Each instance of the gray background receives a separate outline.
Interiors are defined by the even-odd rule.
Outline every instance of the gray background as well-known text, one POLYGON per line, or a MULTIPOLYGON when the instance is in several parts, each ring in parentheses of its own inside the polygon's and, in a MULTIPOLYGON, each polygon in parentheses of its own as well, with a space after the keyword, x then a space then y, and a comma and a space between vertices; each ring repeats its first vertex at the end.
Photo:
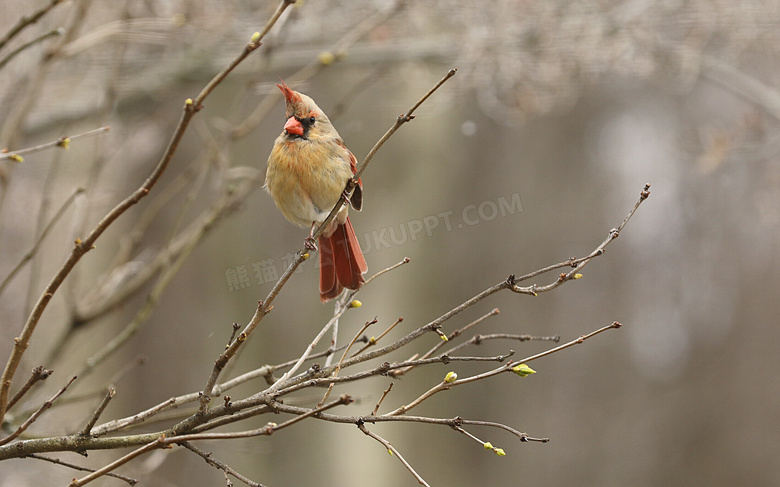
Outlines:
MULTIPOLYGON (((159 212, 130 260, 142 266, 219 198, 226 167, 251 167, 263 173, 268 153, 283 124, 283 107, 277 95, 268 116, 244 138, 214 145, 273 91, 279 76, 320 103, 359 160, 402 113, 453 66, 460 70, 382 149, 364 175, 364 212, 351 214, 372 274, 409 256, 412 261, 362 291, 363 308, 348 312, 341 325, 344 338, 376 315, 375 335, 402 315, 395 337, 427 322, 504 278, 592 251, 624 217, 647 181, 653 193, 609 250, 586 268, 582 279, 535 298, 503 291, 446 324, 447 333, 498 307, 502 311, 475 331, 559 335, 566 341, 617 320, 626 326, 531 364, 539 373, 523 380, 508 374, 439 394, 418 408, 416 414, 500 421, 550 443, 522 443, 502 431, 474 428, 469 431, 507 451, 501 459, 445 426, 392 424, 371 427, 397 447, 431 485, 770 485, 780 482, 778 355, 780 174, 778 163, 778 2, 508 1, 412 1, 351 45, 342 59, 294 85, 289 77, 392 2, 303 2, 284 16, 261 48, 208 99, 155 191, 161 194, 188 170, 196 175, 159 212), (520 201, 523 210, 490 215, 502 201, 520 201), (434 218, 441 224, 412 238, 407 230, 434 218)), ((0 215, 0 278, 4 278, 34 243, 42 201, 49 201, 45 222, 79 185, 88 189, 57 224, 36 257, 0 296, 0 356, 4 361, 33 301, 70 251, 71 242, 142 182, 164 150, 187 97, 193 97, 265 22, 277 4, 263 1, 68 1, 23 34, 19 43, 62 25, 71 33, 27 51, 0 71, 0 146, 24 148, 108 124, 108 134, 73 142, 70 151, 52 150, 28 155, 23 165, 4 163, 0 215), (60 44, 60 55, 41 69, 42 53, 60 44)), ((298 249, 306 232, 287 223, 258 183, 254 192, 198 245, 139 332, 95 372, 75 384, 69 395, 99 390, 141 354, 146 362, 116 381, 118 392, 102 419, 121 418, 173 396, 200 390, 235 321, 244 325, 272 284, 257 280, 252 265, 264 262, 282 273, 284 256, 298 249), (249 272, 247 287, 231 290, 225 273, 245 265, 249 272)), ((350 426, 308 421, 273 436, 199 445, 249 477, 268 485, 415 486, 410 474, 378 444, 350 426)), ((152 284, 63 340, 73 310, 112 277, 112 262, 122 240, 156 200, 154 192, 110 227, 48 307, 20 369, 14 391, 31 367, 42 364, 57 371, 27 405, 42 402, 136 314, 152 284)), ((242 352, 233 374, 297 357, 331 314, 333 306, 318 303, 316 267, 309 260, 278 297, 275 308, 242 352)), ((151 454, 119 470, 149 486, 223 485, 222 474, 182 449, 151 454)), ((383 407, 389 411, 425 391, 453 369, 463 378, 493 365, 450 364, 423 368, 397 382, 383 407)), ((31 460, 12 460, 0 465, 1 485, 63 485, 77 473, 31 460)), ((54 409, 36 423, 30 434, 67 433, 79 429, 97 403, 95 399, 54 409)), ((390 380, 379 378, 336 389, 360 400, 343 414, 369 413, 390 380)), ((490 342, 467 352, 488 355, 516 350, 519 357, 545 350, 550 343, 490 342)), ((44 2, 24 5, 0 1, 0 32, 44 2)), ((87 460, 72 453, 57 457, 99 468, 118 454, 94 451, 87 460)), ((427 350, 438 339, 432 334, 391 360, 427 350)), ((230 395, 249 395, 262 384, 250 383, 230 395)), ((310 393, 301 397, 307 405, 320 398, 310 393)), ((257 427, 270 419, 264 416, 244 427, 257 427)), ((106 478, 95 485, 121 485, 106 478)))

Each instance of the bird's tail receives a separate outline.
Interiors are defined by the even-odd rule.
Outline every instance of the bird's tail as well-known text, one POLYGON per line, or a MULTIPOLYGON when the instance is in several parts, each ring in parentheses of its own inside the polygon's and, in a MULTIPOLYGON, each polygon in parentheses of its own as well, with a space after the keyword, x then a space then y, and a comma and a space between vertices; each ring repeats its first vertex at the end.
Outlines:
POLYGON ((344 288, 355 290, 359 289, 365 282, 363 274, 367 272, 367 265, 354 230, 348 216, 344 224, 338 224, 334 232, 328 238, 323 235, 319 237, 320 258, 320 296, 323 303, 328 301, 338 296, 344 288))

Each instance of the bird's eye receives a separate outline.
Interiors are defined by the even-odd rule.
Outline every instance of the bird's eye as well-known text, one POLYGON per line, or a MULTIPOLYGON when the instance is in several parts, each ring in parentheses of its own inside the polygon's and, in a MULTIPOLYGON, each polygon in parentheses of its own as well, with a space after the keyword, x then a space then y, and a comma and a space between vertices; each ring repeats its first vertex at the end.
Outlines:
POLYGON ((312 117, 310 117, 308 121, 309 121, 309 124, 313 125, 315 123, 316 119, 313 115, 312 117))

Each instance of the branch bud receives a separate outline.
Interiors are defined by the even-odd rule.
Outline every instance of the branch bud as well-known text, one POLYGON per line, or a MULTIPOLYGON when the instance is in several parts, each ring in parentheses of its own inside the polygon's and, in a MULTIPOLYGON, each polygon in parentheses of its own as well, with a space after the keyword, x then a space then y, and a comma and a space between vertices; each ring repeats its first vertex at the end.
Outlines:
POLYGON ((521 377, 525 377, 532 374, 536 373, 536 371, 532 369, 524 363, 521 363, 511 368, 512 372, 516 374, 521 377))

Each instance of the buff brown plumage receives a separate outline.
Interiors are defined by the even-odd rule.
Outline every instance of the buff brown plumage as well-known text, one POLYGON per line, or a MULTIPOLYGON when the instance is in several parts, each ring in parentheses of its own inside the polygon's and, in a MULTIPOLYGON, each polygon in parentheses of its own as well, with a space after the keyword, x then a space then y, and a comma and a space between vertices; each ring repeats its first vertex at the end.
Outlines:
MULTIPOLYGON (((282 81, 278 86, 285 98, 287 119, 282 133, 276 140, 268 160, 265 186, 277 206, 288 221, 301 227, 314 229, 316 225, 324 221, 343 194, 348 182, 356 172, 356 159, 348 149, 326 115, 310 97, 291 89, 282 81)), ((363 276, 367 271, 367 265, 348 215, 349 206, 360 212, 362 205, 362 184, 359 180, 349 198, 350 205, 343 206, 337 216, 319 238, 320 260, 320 298, 325 302, 338 296, 344 288, 356 290, 365 282, 363 276)), ((308 249, 316 249, 310 233, 306 241, 308 249)))

